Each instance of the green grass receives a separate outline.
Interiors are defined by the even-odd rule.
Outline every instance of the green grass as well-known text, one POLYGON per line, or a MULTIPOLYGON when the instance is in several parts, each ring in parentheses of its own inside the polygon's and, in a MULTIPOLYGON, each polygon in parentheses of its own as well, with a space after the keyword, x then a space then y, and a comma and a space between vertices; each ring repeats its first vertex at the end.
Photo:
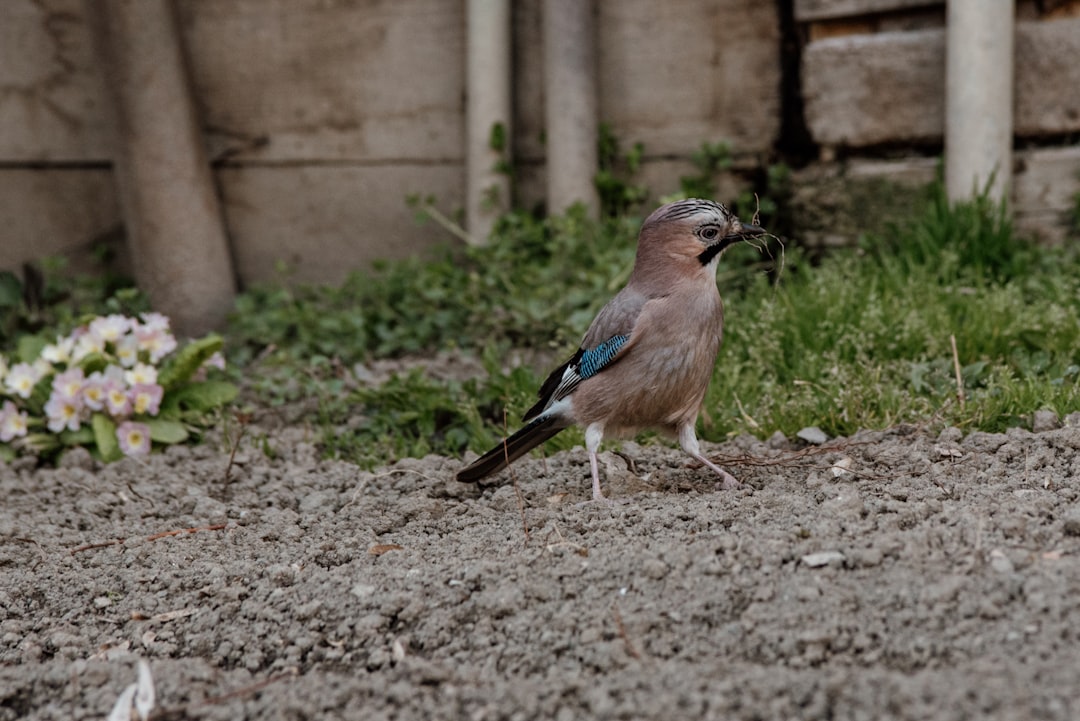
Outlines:
POLYGON ((1080 273, 1076 255, 1062 250, 1040 249, 1016 237, 1004 213, 983 199, 951 208, 939 187, 932 189, 923 214, 879 239, 866 239, 858 251, 835 253, 814 269, 801 264, 775 290, 760 282, 743 296, 729 300, 729 333, 707 401, 715 413, 711 436, 740 431, 792 433, 805 425, 816 424, 832 435, 931 419, 968 428, 994 431, 1025 423, 1030 412, 1044 407, 1062 414, 1080 409, 1077 381, 1080 359, 1080 273), (959 404, 950 337, 955 336, 965 395, 964 407, 959 404), (734 398, 741 400, 746 416, 740 413, 734 398))
MULTIPOLYGON (((726 254, 718 282, 727 305, 725 340, 707 397, 700 433, 713 441, 746 431, 764 437, 778 430, 790 436, 810 424, 837 435, 904 422, 995 431, 1028 424, 1033 410, 1050 409, 1063 415, 1080 409, 1080 261, 1073 249, 1035 247, 1016 235, 1002 211, 985 200, 952 206, 933 185, 910 220, 813 262, 789 241, 778 273, 775 262, 746 243, 726 254), (958 401, 951 337, 955 337, 966 400, 958 401)), ((243 382, 246 402, 267 406, 317 398, 308 421, 318 428, 325 453, 371 467, 405 456, 484 450, 507 430, 514 430, 550 367, 513 367, 507 360, 515 348, 557 361, 571 353, 597 310, 624 284, 632 267, 639 216, 620 215, 593 222, 574 210, 564 216, 541 219, 520 211, 504 216, 486 248, 446 248, 433 259, 387 262, 336 287, 265 285, 242 294, 225 336, 234 378, 243 382), (381 358, 426 356, 446 348, 480 357, 487 372, 483 377, 444 383, 413 370, 379 387, 365 387, 354 379, 353 365, 381 358)), ((70 300, 79 299, 78 315, 145 306, 145 299, 113 278, 88 284, 49 271, 37 293, 26 294, 12 277, 0 277, 0 303, 7 311, 0 332, 0 346, 11 347, 23 333, 45 333, 74 323, 70 300), (23 294, 45 299, 36 305, 25 303, 23 294)), ((582 442, 580 432, 568 431, 547 444, 552 451, 582 442)), ((772 243, 770 253, 781 258, 780 245, 772 243)))
MULTIPOLYGON (((746 431, 764 437, 778 430, 790 435, 810 424, 836 435, 908 421, 995 431, 1028 423, 1032 411, 1047 408, 1062 414, 1079 410, 1080 342, 1080 261, 1068 250, 1038 248, 1017 237, 1002 211, 986 200, 951 207, 938 185, 928 190, 919 215, 877 237, 864 237, 858 248, 834 252, 814 265, 791 243, 781 273, 763 273, 764 259, 749 245, 730 251, 719 273, 727 308, 726 338, 707 397, 702 436, 715 440, 746 431), (959 402, 950 337, 955 336, 966 401, 959 402)), ((548 368, 505 370, 503 356, 511 348, 542 348, 570 354, 595 312, 625 281, 631 266, 638 217, 591 222, 576 213, 540 221, 522 213, 506 217, 488 247, 450 252, 430 263, 417 260, 386 264, 372 276, 356 276, 339 288, 262 289, 242 297, 230 335, 242 360, 272 342, 278 348, 262 365, 268 401, 289 400, 279 375, 307 379, 291 385, 296 395, 322 394, 320 421, 327 453, 371 466, 399 456, 483 450, 516 425, 548 368), (483 356, 489 377, 445 384, 414 371, 383 386, 342 394, 340 369, 356 361, 380 357, 428 353, 439 348, 457 348, 483 356), (336 382, 320 370, 337 367, 336 382)), ((553 442, 556 449, 580 442, 580 435, 571 431, 553 442)))

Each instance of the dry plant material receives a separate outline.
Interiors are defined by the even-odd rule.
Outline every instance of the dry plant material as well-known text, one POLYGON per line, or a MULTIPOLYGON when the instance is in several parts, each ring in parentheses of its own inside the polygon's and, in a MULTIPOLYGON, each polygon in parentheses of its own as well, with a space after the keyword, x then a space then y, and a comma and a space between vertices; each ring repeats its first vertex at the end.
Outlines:
POLYGON ((186 534, 192 534, 203 531, 217 531, 226 529, 229 524, 217 524, 209 526, 187 528, 163 532, 146 537, 146 541, 153 541, 168 537, 186 534))
POLYGON ((637 660, 641 660, 642 656, 629 636, 618 608, 617 604, 612 604, 612 613, 618 634, 623 641, 625 649, 628 655, 637 660))
POLYGON ((964 409, 965 401, 965 393, 964 388, 955 335, 951 333, 950 339, 957 391, 957 397, 961 411, 964 409))
POLYGON ((558 541, 546 545, 545 549, 548 553, 552 553, 555 549, 562 548, 567 548, 576 554, 582 557, 588 557, 588 550, 586 547, 567 541, 559 529, 557 524, 553 524, 553 529, 558 538, 558 541))
POLYGON ((402 545, 390 543, 392 544, 378 544, 371 547, 368 551, 369 555, 379 556, 392 551, 397 551, 404 550, 402 545))
POLYGON ((228 462, 224 474, 224 484, 229 485, 231 478, 231 473, 240 443, 245 433, 252 418, 252 414, 237 412, 234 417, 239 425, 239 429, 234 440, 232 441, 228 462))
MULTIPOLYGON (((153 541, 168 537, 186 534, 191 534, 202 531, 217 531, 227 529, 230 524, 216 524, 208 526, 180 529, 162 532, 146 537, 145 541, 153 541)), ((122 545, 127 540, 125 536, 111 540, 88 544, 71 549, 68 553, 73 554, 86 551, 118 545, 122 545)))

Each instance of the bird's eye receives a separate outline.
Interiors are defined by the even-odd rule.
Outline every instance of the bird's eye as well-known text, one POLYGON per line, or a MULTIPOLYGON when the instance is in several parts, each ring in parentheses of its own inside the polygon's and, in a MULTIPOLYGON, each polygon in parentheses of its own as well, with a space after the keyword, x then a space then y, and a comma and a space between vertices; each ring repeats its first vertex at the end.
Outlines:
POLYGON ((716 240, 719 236, 719 229, 715 226, 706 226, 699 231, 700 237, 705 240, 710 241, 716 240))

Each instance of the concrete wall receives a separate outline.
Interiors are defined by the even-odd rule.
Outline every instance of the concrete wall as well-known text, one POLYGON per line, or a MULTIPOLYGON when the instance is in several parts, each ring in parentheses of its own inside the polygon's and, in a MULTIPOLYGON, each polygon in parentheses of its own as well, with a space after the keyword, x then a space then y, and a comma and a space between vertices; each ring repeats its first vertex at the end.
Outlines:
MULTIPOLYGON (((433 195, 443 212, 454 213, 464 202, 464 1, 458 0, 178 0, 177 5, 207 145, 214 163, 237 271, 243 283, 274 277, 280 260, 293 268, 293 279, 335 281, 374 259, 412 254, 448 237, 436 225, 417 226, 404 198, 410 194, 433 195)), ((649 161, 642 175, 658 193, 671 191, 690 166, 686 158, 703 141, 729 140, 747 159, 770 150, 779 130, 778 22, 775 8, 752 0, 675 0, 665 5, 662 23, 651 1, 598 2, 600 115, 626 145, 644 141, 649 161)), ((80 252, 122 223, 110 177, 107 108, 86 25, 84 0, 8 0, 0 5, 0 208, 6 231, 0 251, 0 267, 9 268, 46 253, 80 252)), ((519 199, 528 206, 542 200, 544 153, 540 0, 515 2, 515 146, 520 173, 519 199)))
MULTIPOLYGON (((815 184, 835 196, 834 180, 843 176, 846 184, 892 178, 904 185, 931 181, 942 146, 945 118, 945 3, 941 0, 794 0, 795 18, 806 41, 801 54, 802 94, 808 131, 819 147, 822 162, 806 169, 799 177, 808 186, 800 191, 800 206, 811 207, 815 202, 815 184)), ((1080 29, 1080 3, 1075 0, 1018 0, 1015 45, 1014 159, 1012 204, 1018 227, 1051 242, 1064 240, 1080 189, 1080 149, 1075 139, 1080 129, 1080 29)), ((826 243, 837 243, 850 236, 822 228, 808 233, 826 243)))
MULTIPOLYGON (((449 237, 437 225, 417 226, 404 198, 410 194, 434 195, 442 212, 453 213, 464 205, 465 0, 176 0, 206 144, 213 160, 236 269, 242 283, 275 277, 278 260, 290 265, 296 280, 334 281, 377 258, 411 255, 449 237)), ((651 0, 596 0, 600 120, 611 124, 625 147, 643 141, 647 160, 639 178, 657 193, 670 192, 691 168, 688 155, 704 141, 730 141, 743 167, 774 160, 784 109, 798 106, 781 98, 781 47, 798 40, 805 125, 822 158, 809 172, 912 177, 910 156, 929 168, 941 146, 944 3, 932 0, 793 0, 793 36, 782 37, 781 4, 748 0, 671 0, 660 7, 651 0)), ((0 268, 17 268, 23 261, 61 252, 78 259, 103 238, 111 238, 123 256, 120 213, 110 166, 108 110, 87 27, 84 0, 4 0, 0 13, 0 268)), ((1019 0, 1020 29, 1017 41, 1017 134, 1033 148, 1018 155, 1015 207, 1050 237, 1060 237, 1080 169, 1074 138, 1080 124, 1080 0, 1019 0)), ((544 199, 542 0, 514 2, 514 149, 519 202, 530 207, 544 199)))

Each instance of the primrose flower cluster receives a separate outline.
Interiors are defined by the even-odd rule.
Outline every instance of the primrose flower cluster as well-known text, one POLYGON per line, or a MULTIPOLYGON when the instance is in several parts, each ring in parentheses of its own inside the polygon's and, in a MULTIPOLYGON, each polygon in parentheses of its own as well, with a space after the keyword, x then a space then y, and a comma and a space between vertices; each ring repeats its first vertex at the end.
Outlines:
MULTIPOLYGON (((190 345, 181 367, 177 367, 175 352, 178 346, 167 317, 157 313, 144 313, 138 318, 116 315, 97 317, 66 336, 56 337, 55 342, 40 344, 35 358, 12 363, 0 354, 0 444, 40 451, 66 445, 95 444, 101 456, 148 454, 155 434, 153 424, 161 411, 166 389, 159 377, 164 373, 171 373, 171 387, 189 386, 202 380, 208 367, 224 368, 220 338, 209 337, 190 345)), ((176 419, 158 426, 158 434, 173 442, 187 436, 185 427, 176 419)), ((224 394, 219 386, 210 407, 234 396, 226 383, 224 394)))

